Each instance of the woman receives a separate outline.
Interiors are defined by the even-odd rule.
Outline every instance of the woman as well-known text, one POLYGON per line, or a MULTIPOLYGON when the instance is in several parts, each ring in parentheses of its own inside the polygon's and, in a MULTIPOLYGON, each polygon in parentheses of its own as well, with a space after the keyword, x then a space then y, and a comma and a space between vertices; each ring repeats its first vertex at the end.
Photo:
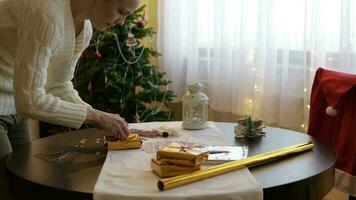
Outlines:
POLYGON ((99 30, 103 31, 117 24, 123 24, 126 17, 138 6, 139 0, 0 0, 0 158, 1 162, 0 187, 0 198, 6 192, 2 182, 7 182, 3 179, 5 171, 5 158, 16 144, 24 144, 30 141, 25 117, 31 118, 46 122, 75 128, 79 128, 83 124, 89 124, 113 134, 121 140, 127 139, 128 129, 126 121, 118 115, 106 113, 96 110, 81 100, 71 82, 76 64, 82 52, 89 44, 92 33, 91 23, 99 30))

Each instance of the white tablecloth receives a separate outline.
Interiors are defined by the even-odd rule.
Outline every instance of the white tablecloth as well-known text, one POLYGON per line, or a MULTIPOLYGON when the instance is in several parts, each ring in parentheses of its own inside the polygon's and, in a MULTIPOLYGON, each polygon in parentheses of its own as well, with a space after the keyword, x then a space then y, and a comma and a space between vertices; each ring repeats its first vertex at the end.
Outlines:
POLYGON ((142 149, 119 151, 109 151, 105 162, 94 189, 94 200, 164 200, 196 200, 200 199, 205 200, 215 199, 224 200, 263 200, 263 194, 261 186, 247 168, 208 179, 165 191, 159 191, 157 187, 157 183, 160 178, 150 169, 150 160, 155 157, 155 153, 158 148, 173 141, 191 142, 208 145, 224 145, 225 142, 220 132, 212 122, 209 123, 209 128, 197 131, 188 131, 181 128, 181 122, 155 122, 149 123, 130 124, 130 128, 135 128, 151 130, 153 128, 157 128, 163 125, 176 129, 180 137, 164 138, 159 138, 144 140, 142 149))

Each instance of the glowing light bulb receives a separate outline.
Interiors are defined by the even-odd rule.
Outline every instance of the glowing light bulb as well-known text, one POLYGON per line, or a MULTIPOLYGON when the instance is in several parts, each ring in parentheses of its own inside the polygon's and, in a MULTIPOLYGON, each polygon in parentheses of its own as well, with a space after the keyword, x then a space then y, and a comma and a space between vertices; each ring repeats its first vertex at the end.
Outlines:
POLYGON ((307 92, 307 88, 304 88, 304 92, 307 92))
POLYGON ((254 53, 252 50, 250 50, 247 55, 247 57, 248 61, 252 62, 255 58, 254 53))

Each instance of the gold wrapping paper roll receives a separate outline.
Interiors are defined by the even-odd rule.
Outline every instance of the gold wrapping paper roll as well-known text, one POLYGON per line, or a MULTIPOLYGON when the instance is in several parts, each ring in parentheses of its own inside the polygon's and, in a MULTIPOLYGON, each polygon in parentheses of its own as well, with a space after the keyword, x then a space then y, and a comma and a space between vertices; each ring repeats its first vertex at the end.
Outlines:
POLYGON ((157 185, 159 190, 163 191, 194 182, 202 180, 219 175, 251 166, 253 166, 269 162, 286 156, 310 150, 314 147, 312 142, 296 145, 265 153, 239 160, 233 161, 219 165, 211 167, 189 174, 159 180, 157 185))

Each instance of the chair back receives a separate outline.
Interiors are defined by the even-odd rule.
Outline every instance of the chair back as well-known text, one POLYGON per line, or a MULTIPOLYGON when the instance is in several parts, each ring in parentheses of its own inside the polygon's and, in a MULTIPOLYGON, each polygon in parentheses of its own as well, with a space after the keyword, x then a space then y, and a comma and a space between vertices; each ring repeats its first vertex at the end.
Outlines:
POLYGON ((333 147, 336 152, 337 159, 335 167, 336 167, 335 186, 339 189, 348 193, 352 196, 356 196, 356 75, 327 70, 325 69, 319 68, 316 73, 311 93, 309 123, 308 134, 320 139, 322 141, 333 147))

